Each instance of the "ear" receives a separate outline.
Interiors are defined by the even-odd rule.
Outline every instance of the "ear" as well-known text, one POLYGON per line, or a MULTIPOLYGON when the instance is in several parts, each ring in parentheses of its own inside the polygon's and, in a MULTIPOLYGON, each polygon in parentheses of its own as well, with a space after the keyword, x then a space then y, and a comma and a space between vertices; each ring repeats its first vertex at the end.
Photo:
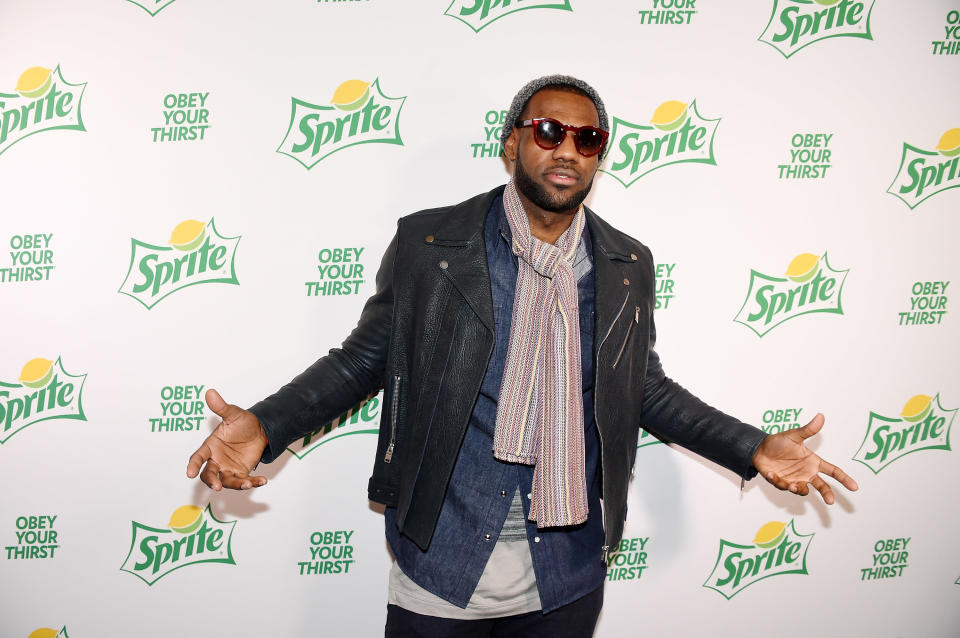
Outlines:
POLYGON ((505 141, 503 149, 504 156, 512 163, 516 160, 517 152, 519 141, 519 130, 515 126, 505 141))

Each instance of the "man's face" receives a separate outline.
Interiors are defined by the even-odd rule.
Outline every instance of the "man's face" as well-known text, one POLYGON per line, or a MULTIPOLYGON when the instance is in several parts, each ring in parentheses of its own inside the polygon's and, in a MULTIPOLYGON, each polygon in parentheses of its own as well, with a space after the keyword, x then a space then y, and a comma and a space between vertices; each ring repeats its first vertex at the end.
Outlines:
MULTIPOLYGON (((572 136, 568 133, 561 144, 554 149, 546 150, 536 145, 532 127, 526 127, 521 129, 515 128, 506 141, 504 152, 513 165, 514 179, 520 194, 526 201, 546 211, 573 214, 589 193, 599 162, 599 154, 592 157, 583 157, 576 149, 572 136)), ((592 100, 579 94, 559 90, 546 89, 538 92, 531 98, 520 119, 547 117, 572 126, 599 125, 598 115, 592 100)))

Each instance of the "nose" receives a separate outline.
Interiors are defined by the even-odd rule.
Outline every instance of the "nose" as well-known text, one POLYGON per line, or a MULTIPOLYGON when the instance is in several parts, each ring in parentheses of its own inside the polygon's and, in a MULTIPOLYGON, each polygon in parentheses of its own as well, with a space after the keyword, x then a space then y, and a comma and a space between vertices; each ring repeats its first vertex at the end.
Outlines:
POLYGON ((553 157, 557 159, 563 159, 576 160, 579 155, 573 137, 573 131, 563 131, 563 139, 560 145, 553 149, 553 157))

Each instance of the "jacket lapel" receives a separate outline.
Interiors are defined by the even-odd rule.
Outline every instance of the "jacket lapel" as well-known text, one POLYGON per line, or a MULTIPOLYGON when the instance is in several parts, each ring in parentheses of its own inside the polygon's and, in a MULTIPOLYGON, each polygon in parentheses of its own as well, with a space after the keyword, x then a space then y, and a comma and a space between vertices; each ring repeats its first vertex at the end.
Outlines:
POLYGON ((630 280, 631 271, 629 267, 637 261, 638 256, 628 251, 635 249, 622 240, 620 235, 589 209, 585 209, 593 248, 595 275, 595 317, 594 354, 599 359, 600 349, 618 321, 626 317, 633 319, 632 309, 636 304, 629 303, 631 296, 636 297, 634 287, 643 286, 643 282, 630 280))
POLYGON ((425 245, 437 249, 437 261, 443 275, 447 277, 484 324, 493 332, 494 327, 493 304, 484 238, 484 225, 487 214, 494 200, 503 190, 502 186, 485 194, 479 195, 456 206, 443 216, 432 235, 423 238, 425 245), (441 261, 447 265, 442 268, 441 261))

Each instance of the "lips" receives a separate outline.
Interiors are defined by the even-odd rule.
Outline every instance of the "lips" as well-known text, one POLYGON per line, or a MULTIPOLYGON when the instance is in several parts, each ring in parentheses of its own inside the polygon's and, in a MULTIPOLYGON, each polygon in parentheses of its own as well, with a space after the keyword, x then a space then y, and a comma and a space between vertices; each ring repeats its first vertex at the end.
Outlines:
POLYGON ((558 186, 569 186, 578 182, 580 178, 580 174, 575 170, 567 168, 555 167, 546 170, 544 173, 545 178, 550 182, 558 186))

